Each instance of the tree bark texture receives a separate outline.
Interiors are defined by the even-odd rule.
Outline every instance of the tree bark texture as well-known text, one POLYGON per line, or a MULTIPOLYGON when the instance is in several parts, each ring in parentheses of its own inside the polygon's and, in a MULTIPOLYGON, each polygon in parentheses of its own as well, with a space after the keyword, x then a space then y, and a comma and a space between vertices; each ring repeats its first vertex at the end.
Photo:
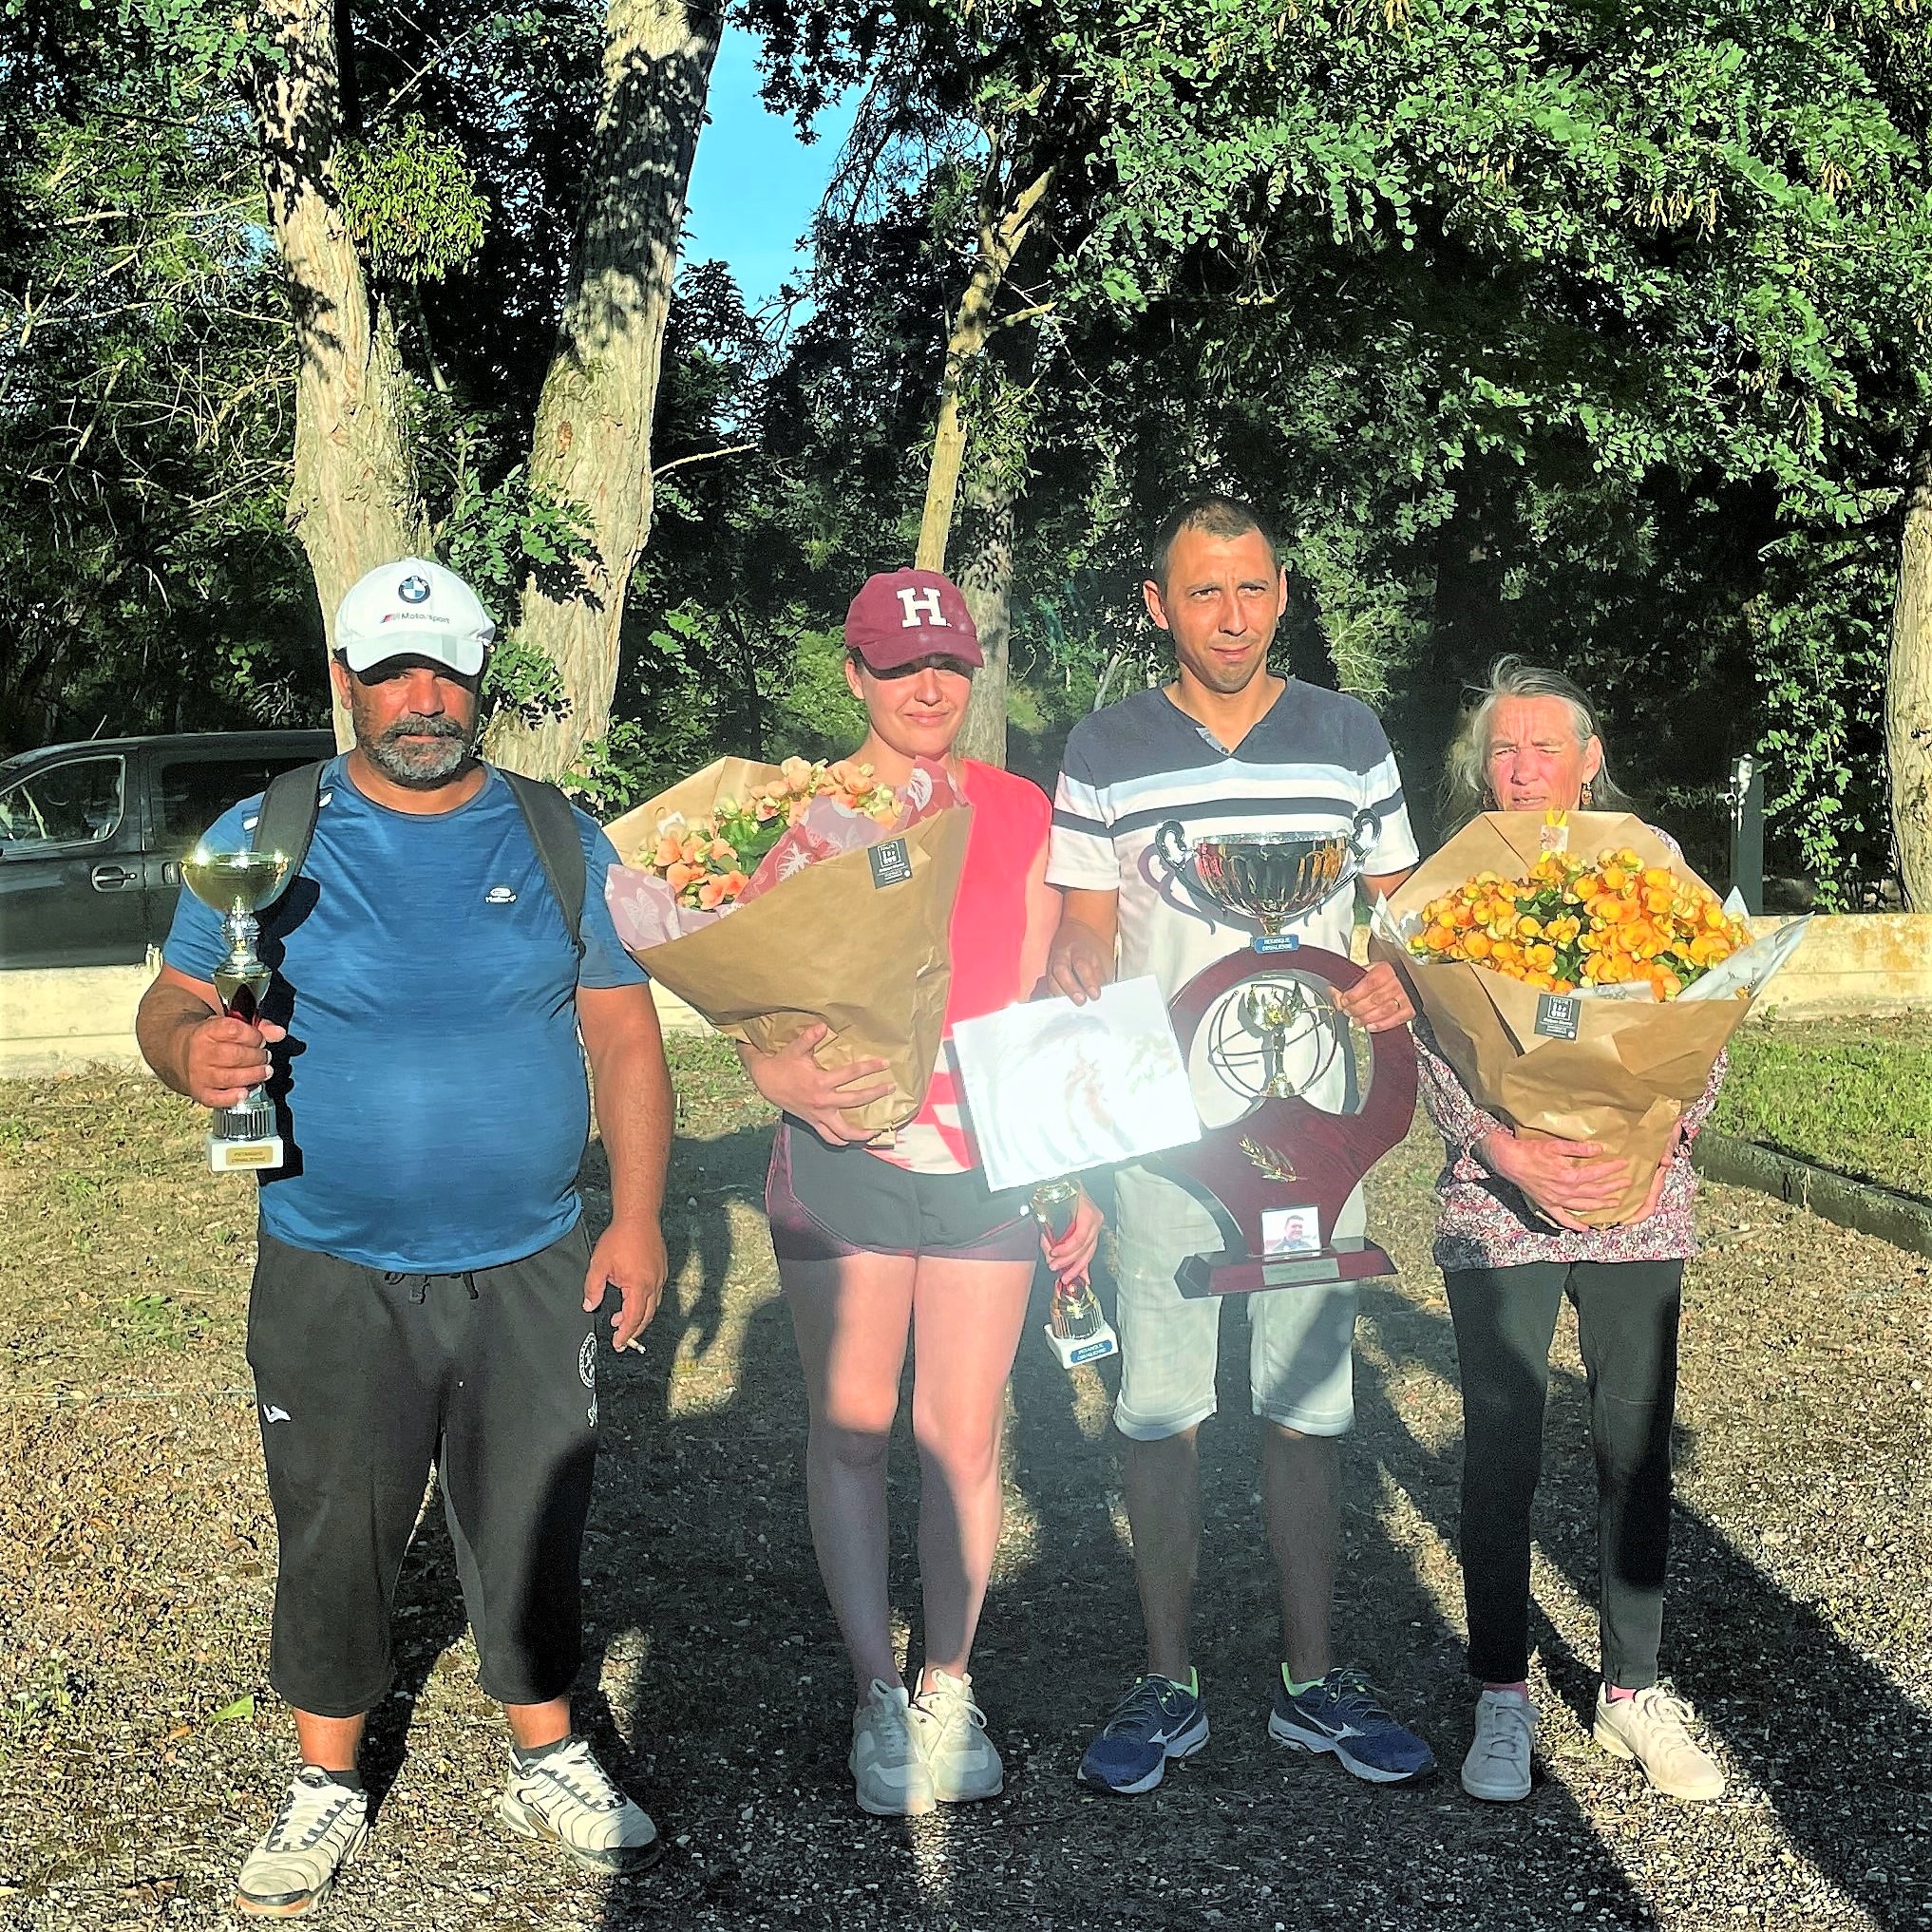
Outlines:
POLYGON ((611 0, 606 16, 603 92, 578 248, 576 282, 538 406, 529 472, 533 483, 586 506, 598 556, 572 595, 554 598, 533 578, 525 584, 520 635, 559 666, 571 707, 563 716, 532 725, 505 717, 492 728, 488 750, 495 761, 552 780, 569 771, 582 746, 607 731, 627 589, 649 531, 652 509, 651 430, 688 185, 719 39, 721 13, 676 0, 611 0))
POLYGON ((916 561, 917 568, 942 571, 956 508, 966 446, 966 429, 960 397, 970 362, 982 350, 994 325, 995 302, 1006 275, 1031 229, 1054 176, 1051 163, 1017 191, 1003 210, 982 201, 975 262, 949 334, 916 561))
POLYGON ((1932 912, 1932 425, 1922 431, 1914 455, 1901 538, 1899 577, 1890 627, 1885 711, 1885 736, 1888 787, 1902 887, 1908 911, 1932 912))
POLYGON ((975 622, 985 663, 974 675, 971 695, 956 746, 960 754, 1004 768, 1007 758, 1007 697, 1014 527, 1013 502, 1010 493, 1002 491, 976 503, 977 540, 959 577, 960 588, 975 622))
MULTIPOLYGON (((285 514, 312 566, 330 650, 337 606, 348 588, 370 568, 427 548, 428 530, 405 434, 405 376, 392 324, 371 305, 359 258, 331 186, 331 169, 341 128, 341 96, 333 0, 279 0, 278 17, 287 64, 260 76, 256 106, 264 141, 264 175, 270 218, 288 278, 298 363, 293 478, 285 514)), ((338 710, 334 722, 339 744, 349 744, 348 720, 338 710)))

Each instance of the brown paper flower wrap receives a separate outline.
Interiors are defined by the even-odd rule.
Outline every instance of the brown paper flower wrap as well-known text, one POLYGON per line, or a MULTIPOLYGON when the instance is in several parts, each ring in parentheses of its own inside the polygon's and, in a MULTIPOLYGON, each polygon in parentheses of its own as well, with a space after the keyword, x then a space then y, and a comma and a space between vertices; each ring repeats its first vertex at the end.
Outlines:
MULTIPOLYGON (((1717 1057, 1752 1008, 1752 994, 1656 999, 1599 994, 1575 1000, 1575 1039, 1537 1032, 1546 994, 1532 986, 1469 962, 1418 960, 1379 920, 1370 949, 1404 972, 1434 1031, 1440 1049, 1478 1105, 1525 1137, 1593 1141, 1632 1166, 1629 1187, 1615 1207, 1586 1218, 1595 1226, 1626 1222, 1640 1208, 1676 1123, 1686 1107, 1702 1094, 1717 1057)), ((1495 813, 1480 815, 1422 864, 1387 904, 1397 924, 1485 870, 1508 879, 1527 872, 1542 854, 1546 828, 1543 813, 1495 813)), ((1567 816, 1568 847, 1579 854, 1628 846, 1648 865, 1665 866, 1685 880, 1697 876, 1651 831, 1631 815, 1578 812, 1567 816)))
MULTIPOLYGON (((831 1030, 813 1054, 827 1069, 873 1055, 885 1059, 895 1091, 844 1116, 856 1127, 882 1130, 901 1125, 919 1111, 937 1060, 950 982, 949 924, 970 827, 970 806, 937 811, 907 831, 806 868, 705 928, 635 953, 640 964, 720 1031, 767 1052, 779 1051, 815 1021, 831 1030), (909 876, 881 880, 878 859, 895 842, 904 845, 909 876)), ((754 786, 777 780, 777 766, 727 757, 711 764, 606 826, 621 860, 631 858, 671 813, 709 814, 720 797, 744 799, 754 786)))

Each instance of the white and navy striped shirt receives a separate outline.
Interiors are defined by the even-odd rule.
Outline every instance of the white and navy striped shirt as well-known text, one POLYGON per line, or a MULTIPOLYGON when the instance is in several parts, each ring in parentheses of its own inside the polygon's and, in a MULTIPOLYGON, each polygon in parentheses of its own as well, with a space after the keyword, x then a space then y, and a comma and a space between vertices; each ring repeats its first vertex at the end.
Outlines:
MULTIPOLYGON (((1375 714, 1354 698, 1292 679, 1237 748, 1227 749, 1158 688, 1138 692, 1081 720, 1069 735, 1056 791, 1047 878, 1060 888, 1120 892, 1118 974, 1124 978, 1152 973, 1168 999, 1205 966, 1248 944, 1257 929, 1199 897, 1158 857, 1153 841, 1162 823, 1178 819, 1189 840, 1213 832, 1266 830, 1348 833, 1363 808, 1377 814, 1380 828, 1362 870, 1373 876, 1403 871, 1418 859, 1393 756, 1375 714)), ((1347 955, 1354 919, 1354 893, 1340 892, 1289 927, 1307 943, 1347 955)))

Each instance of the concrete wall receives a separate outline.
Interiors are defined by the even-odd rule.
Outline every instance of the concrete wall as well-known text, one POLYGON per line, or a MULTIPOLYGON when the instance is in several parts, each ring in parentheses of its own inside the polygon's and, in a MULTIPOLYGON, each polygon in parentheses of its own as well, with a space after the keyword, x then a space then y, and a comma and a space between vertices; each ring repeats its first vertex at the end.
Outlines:
POLYGON ((141 1065, 132 1032, 134 1012, 160 961, 154 955, 152 965, 0 972, 0 1076, 35 1077, 78 1070, 90 1064, 141 1065))
MULTIPOLYGON (((1753 1010, 1752 1019, 1768 1016, 1790 1018, 1895 1013, 1916 1008, 1932 1010, 1932 915, 1814 916, 1803 944, 1753 1010)), ((1789 922, 1779 918, 1753 920, 1753 931, 1763 934, 1789 922)))
MULTIPOLYGON (((1788 1017, 1885 1013, 1932 1007, 1932 914, 1814 917, 1805 943, 1752 1014, 1788 1017)), ((0 973, 0 1077, 39 1077, 96 1063, 140 1066, 132 1031, 134 1011, 156 968, 148 966, 0 973)), ((701 1031, 706 1022, 665 988, 655 990, 666 1032, 701 1031)), ((1771 918, 1754 923, 1765 932, 1785 922, 1771 918)))

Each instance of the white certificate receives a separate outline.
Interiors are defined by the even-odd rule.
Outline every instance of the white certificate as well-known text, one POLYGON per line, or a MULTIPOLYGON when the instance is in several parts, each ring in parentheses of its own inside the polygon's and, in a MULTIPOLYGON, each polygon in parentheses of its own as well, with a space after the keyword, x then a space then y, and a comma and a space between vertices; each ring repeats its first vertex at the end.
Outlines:
POLYGON ((1198 1140, 1202 1134, 1188 1079, 1157 982, 1149 975, 1108 986, 1097 1000, 1079 1005, 1064 997, 1025 1003, 955 1026, 951 1041, 963 1082, 972 1129, 992 1188, 1016 1186, 1135 1158, 1198 1140))

